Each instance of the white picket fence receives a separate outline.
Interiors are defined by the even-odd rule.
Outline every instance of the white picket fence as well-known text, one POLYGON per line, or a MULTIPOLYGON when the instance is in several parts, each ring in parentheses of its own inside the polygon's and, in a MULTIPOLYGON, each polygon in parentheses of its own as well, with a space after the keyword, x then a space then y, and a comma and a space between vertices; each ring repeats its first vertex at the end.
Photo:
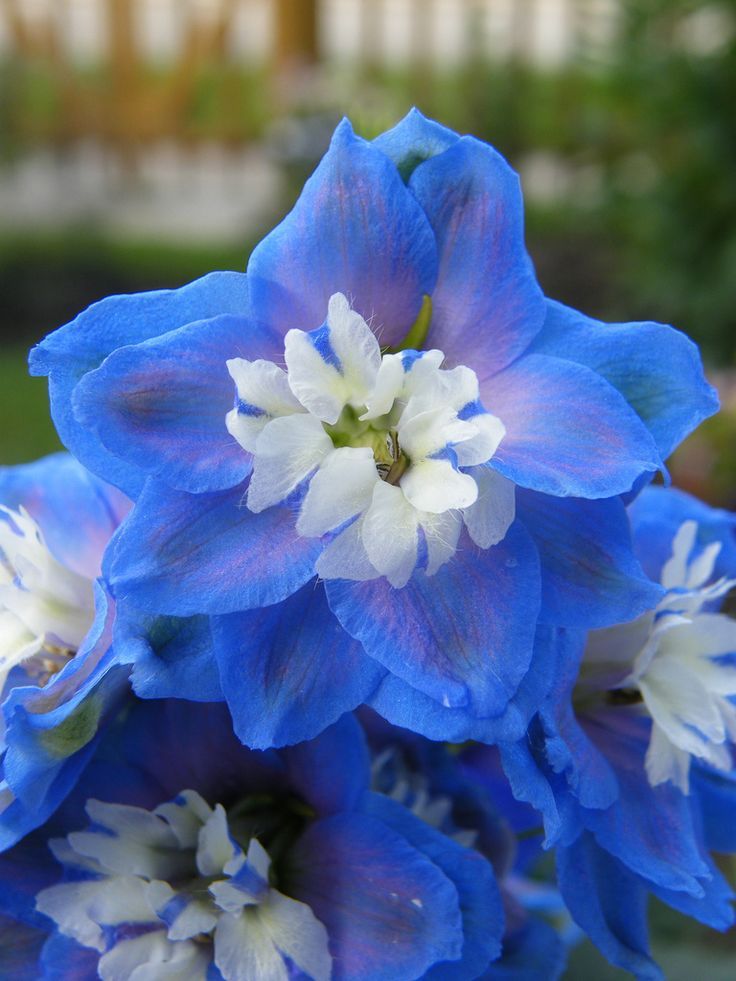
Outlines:
MULTIPOLYGON (((574 56, 600 50, 614 37, 621 0, 319 0, 320 50, 325 59, 342 62, 369 59, 378 63, 401 63, 422 57, 435 64, 457 64, 473 52, 483 51, 496 57, 519 56, 539 65, 559 65, 574 56)), ((50 21, 60 33, 66 50, 78 61, 96 61, 104 58, 107 42, 105 0, 0 0, 0 52, 12 50, 13 42, 9 22, 11 8, 28 26, 50 21)), ((192 18, 207 23, 231 0, 129 0, 134 7, 137 48, 153 60, 166 62, 176 56, 182 41, 185 24, 192 18)), ((262 61, 272 49, 274 3, 270 0, 235 0, 235 13, 227 44, 233 57, 262 61)))

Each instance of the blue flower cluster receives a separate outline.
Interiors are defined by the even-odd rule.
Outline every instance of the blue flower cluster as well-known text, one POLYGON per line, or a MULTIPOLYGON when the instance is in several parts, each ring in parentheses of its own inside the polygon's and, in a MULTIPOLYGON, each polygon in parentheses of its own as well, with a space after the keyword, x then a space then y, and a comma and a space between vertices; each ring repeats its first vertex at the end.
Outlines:
POLYGON ((611 962, 648 981, 662 976, 648 949, 647 904, 650 895, 718 930, 733 923, 732 892, 710 853, 736 851, 736 624, 722 609, 736 578, 736 517, 653 483, 670 452, 718 406, 694 345, 674 328, 654 323, 602 324, 543 296, 524 245, 522 200, 517 177, 498 152, 413 113, 372 143, 343 123, 289 216, 254 250, 245 273, 217 271, 178 290, 105 298, 32 350, 31 373, 48 376, 52 416, 69 453, 0 471, 0 976, 5 979, 136 981, 413 981, 548 981, 562 975, 569 946, 586 932, 611 962), (542 856, 553 848, 557 874, 542 856))

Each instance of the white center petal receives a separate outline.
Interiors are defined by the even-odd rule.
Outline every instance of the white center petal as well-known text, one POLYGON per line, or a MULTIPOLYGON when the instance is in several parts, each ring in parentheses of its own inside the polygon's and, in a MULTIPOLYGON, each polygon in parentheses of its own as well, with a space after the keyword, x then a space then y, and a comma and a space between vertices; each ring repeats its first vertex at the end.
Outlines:
POLYGON ((505 434, 503 423, 483 408, 474 371, 462 365, 444 371, 442 351, 406 351, 382 356, 374 333, 341 293, 330 299, 325 325, 310 332, 290 330, 285 337, 286 374, 275 365, 237 360, 228 364, 237 385, 237 404, 228 417, 228 429, 255 458, 246 504, 255 512, 284 502, 302 482, 308 481, 295 528, 304 537, 337 536, 326 541, 315 570, 323 577, 362 580, 384 576, 397 588, 407 582, 419 564, 431 575, 456 552, 464 515, 479 547, 489 547, 502 539, 513 517, 513 489, 502 478, 489 476, 482 466, 492 458, 505 434), (484 488, 484 507, 474 510, 481 482, 484 488), (420 548, 420 527, 427 550, 420 548))
POLYGON ((719 769, 730 769, 733 763, 727 742, 736 736, 736 710, 730 701, 736 694, 736 667, 725 658, 736 653, 736 623, 722 613, 702 612, 705 606, 722 597, 736 582, 722 579, 709 584, 721 546, 713 542, 696 552, 698 525, 693 521, 685 521, 674 536, 671 556, 662 568, 661 583, 668 590, 656 610, 632 623, 592 633, 586 649, 585 666, 591 679, 614 678, 618 670, 617 689, 637 693, 652 719, 652 730, 646 758, 646 772, 652 786, 669 780, 688 793, 690 758, 696 757, 719 769), (630 672, 622 671, 628 661, 630 672))
POLYGON ((318 418, 307 414, 295 414, 275 419, 269 422, 258 437, 253 470, 247 497, 248 508, 257 513, 286 499, 289 495, 325 458, 333 449, 333 445, 318 418))

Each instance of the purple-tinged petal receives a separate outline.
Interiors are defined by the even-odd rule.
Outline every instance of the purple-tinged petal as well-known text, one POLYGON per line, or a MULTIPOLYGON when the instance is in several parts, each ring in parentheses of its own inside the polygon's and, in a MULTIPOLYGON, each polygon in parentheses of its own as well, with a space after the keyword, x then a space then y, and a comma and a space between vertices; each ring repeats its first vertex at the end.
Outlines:
POLYGON ((460 958, 463 936, 457 889, 438 866, 384 823, 363 814, 336 815, 313 823, 285 856, 283 874, 284 892, 309 905, 328 931, 336 981, 392 981, 399 977, 408 981, 422 977, 435 962, 460 958))
POLYGON ((14 919, 0 915, 0 976, 5 981, 25 981, 38 976, 38 968, 41 952, 48 935, 46 931, 22 923, 14 919))
POLYGON ((481 387, 483 403, 505 424, 506 433, 490 465, 519 485, 551 495, 590 498, 611 497, 629 490, 641 472, 654 472, 663 465, 649 431, 623 398, 608 382, 586 367, 545 355, 532 354, 523 357, 481 387))
POLYGON ((432 120, 425 118, 418 109, 412 108, 409 112, 396 126, 381 134, 373 141, 373 145, 387 155, 395 164, 404 181, 408 181, 415 168, 421 163, 443 152, 458 141, 460 137, 453 131, 432 120))
POLYGON ((573 498, 557 498, 518 488, 517 493, 517 514, 536 543, 540 555, 542 576, 542 599, 541 622, 563 627, 594 629, 632 620, 647 610, 654 608, 663 594, 662 588, 645 576, 632 550, 630 528, 625 510, 619 498, 593 501, 573 498))
POLYGON ((557 670, 559 658, 567 653, 567 640, 564 632, 553 631, 548 628, 538 628, 535 640, 532 661, 517 690, 510 699, 504 711, 494 718, 476 718, 468 709, 446 707, 392 674, 387 675, 368 701, 369 705, 394 725, 420 733, 431 740, 462 742, 471 739, 487 743, 508 742, 523 738, 530 720, 547 693, 557 670))
POLYGON ((418 571, 403 589, 393 589, 384 578, 360 583, 333 580, 326 585, 329 605, 349 634, 360 640, 368 653, 398 677, 448 708, 467 708, 474 716, 487 717, 502 714, 530 665, 539 601, 539 559, 529 535, 515 522, 502 542, 486 550, 478 550, 465 534, 456 556, 431 578, 418 571))
POLYGON ((143 473, 123 462, 111 453, 75 419, 72 408, 72 393, 79 380, 89 371, 96 369, 111 352, 120 347, 156 337, 187 324, 221 315, 243 316, 248 310, 247 280, 245 274, 234 272, 214 272, 178 289, 108 297, 91 306, 72 321, 51 334, 31 351, 29 362, 31 375, 48 375, 52 417, 62 441, 86 467, 132 496, 137 496, 145 478, 143 473))
POLYGON ((563 898, 575 921, 582 927, 611 963, 630 971, 640 981, 662 981, 663 974, 650 956, 647 929, 646 893, 641 881, 613 857, 597 846, 591 834, 584 834, 575 844, 558 850, 557 860, 558 882, 563 898))
POLYGON ((130 501, 113 487, 98 479, 67 453, 57 453, 27 464, 0 468, 0 502, 12 509, 25 508, 40 527, 46 542, 54 556, 68 568, 91 579, 99 575, 102 556, 106 545, 130 508, 130 501))
POLYGON ((345 294, 354 308, 370 323, 383 345, 396 345, 406 335, 420 311, 423 295, 431 293, 434 284, 437 262, 434 238, 423 211, 403 184, 394 164, 380 151, 355 135, 346 119, 337 127, 330 149, 306 185, 291 214, 254 250, 247 268, 253 305, 257 317, 282 336, 292 327, 310 331, 324 322, 330 297, 337 292, 345 294))
POLYGON ((548 300, 544 328, 534 341, 533 351, 567 359, 587 366, 602 376, 622 394, 651 432, 662 459, 666 458, 693 429, 718 409, 718 395, 705 379, 698 348, 688 337, 669 326, 652 322, 605 324, 555 301, 548 300))
POLYGON ((250 471, 250 458, 227 431, 225 419, 234 402, 234 387, 225 361, 246 351, 260 357, 259 336, 245 319, 225 316, 188 325, 137 345, 122 347, 111 354, 99 368, 86 374, 75 389, 73 397, 76 419, 112 453, 129 463, 133 468, 155 477, 177 489, 197 493, 224 489, 241 482, 250 471))
POLYGON ((138 504, 119 531, 113 547, 108 577, 116 594, 144 611, 179 616, 227 613, 281 602, 312 578, 315 561, 320 549, 319 542, 300 538, 295 531, 295 516, 288 507, 276 507, 255 515, 243 503, 245 486, 210 494, 192 495, 176 491, 150 480, 145 487, 138 504))
POLYGON ((463 946, 461 959, 434 965, 425 976, 426 981, 465 981, 479 976, 492 960, 499 956, 504 928, 504 914, 502 901, 491 864, 476 851, 462 846, 417 817, 395 801, 381 794, 366 794, 363 810, 390 827, 434 862, 454 884, 458 891, 463 924, 463 946))
POLYGON ((245 744, 255 748, 290 745, 315 736, 345 713, 352 710, 369 698, 386 672, 378 663, 367 655, 360 644, 344 631, 329 609, 322 584, 311 582, 279 604, 213 619, 213 634, 223 689, 230 708, 236 733, 245 744))
POLYGON ((417 166, 409 185, 424 209, 437 238, 439 254, 439 272, 432 300, 432 319, 425 347, 443 350, 448 366, 466 364, 476 372, 481 383, 513 361, 525 350, 542 326, 544 315, 544 300, 524 245, 522 196, 518 177, 496 150, 472 137, 462 137, 443 153, 417 166))

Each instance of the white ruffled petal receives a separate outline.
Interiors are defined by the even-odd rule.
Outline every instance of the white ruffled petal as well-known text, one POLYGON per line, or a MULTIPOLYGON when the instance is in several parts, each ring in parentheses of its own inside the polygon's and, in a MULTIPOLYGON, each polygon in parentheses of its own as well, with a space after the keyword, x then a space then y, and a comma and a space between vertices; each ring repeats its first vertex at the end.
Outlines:
POLYGON ((331 542, 326 546, 315 564, 315 569, 319 577, 326 580, 335 579, 343 579, 355 581, 366 581, 376 578, 379 574, 369 560, 362 537, 363 518, 359 518, 345 529, 331 542))
POLYGON ((334 424, 338 419, 347 399, 346 387, 342 376, 334 364, 328 363, 314 345, 309 334, 300 330, 292 329, 285 336, 285 357, 288 369, 289 384, 294 394, 305 408, 317 418, 329 424, 334 424))
POLYGON ((333 444, 318 419, 308 414, 296 414, 272 420, 267 424, 258 439, 253 471, 248 489, 247 502, 249 509, 257 513, 285 500, 298 485, 317 468, 333 449, 333 444))
POLYGON ((345 447, 334 450, 326 459, 311 481, 296 526, 298 533, 306 537, 318 537, 338 527, 354 516, 363 512, 370 503, 374 487, 379 479, 372 450, 367 447, 353 448, 345 447))
POLYGON ((275 946, 268 930, 261 920, 258 908, 249 908, 238 914, 225 914, 220 918, 215 933, 214 954, 215 963, 226 981, 288 981, 288 973, 282 956, 275 946))
POLYGON ((664 565, 662 570, 660 582, 667 589, 673 589, 682 587, 686 584, 688 560, 694 546, 697 534, 697 523, 689 519, 680 526, 673 540, 672 555, 664 565))
POLYGON ((332 971, 332 959, 329 951, 327 931, 308 905, 285 896, 275 890, 271 890, 268 899, 259 909, 260 918, 275 945, 284 954, 313 981, 329 981, 332 971))
POLYGON ((476 433, 468 439, 459 443, 454 446, 459 466, 473 466, 483 464, 493 457, 506 433, 505 426, 497 417, 487 413, 481 413, 468 419, 468 424, 476 428, 476 433))
POLYGON ((212 814, 199 832, 196 859, 198 868, 201 874, 207 876, 221 874, 226 866, 240 850, 233 842, 229 834, 227 817, 222 805, 217 804, 212 814))
POLYGON ((170 942, 163 931, 151 931, 140 936, 120 941, 100 959, 98 966, 99 977, 104 981, 206 981, 210 962, 209 950, 194 942, 170 942))
POLYGON ((450 509, 459 509, 468 508, 476 502, 478 495, 478 487, 474 478, 455 469, 449 460, 439 459, 425 459, 411 466, 400 480, 400 486, 408 502, 416 509, 433 513, 441 513, 450 509))
POLYGON ((381 363, 381 353, 379 343, 362 316, 351 308, 345 296, 339 293, 331 297, 328 306, 327 324, 329 331, 330 344, 341 365, 341 371, 351 404, 363 405, 374 388, 381 363))
POLYGON ((645 759, 645 768, 650 785, 655 786, 670 781, 684 793, 689 794, 689 774, 691 757, 689 753, 676 747, 657 724, 653 722, 650 739, 645 759))
POLYGON ((441 514, 422 513, 419 518, 427 547, 427 564, 426 571, 427 575, 434 575, 438 569, 454 556, 462 527, 462 519, 460 513, 456 511, 447 511, 441 514))
POLYGON ((463 518, 471 538, 479 547, 485 549, 502 541, 515 518, 515 484, 489 467, 479 466, 471 470, 469 475, 474 479, 477 487, 477 500, 463 511, 463 518))
POLYGON ((374 489, 372 501, 363 519, 362 538, 370 563, 396 588, 401 588, 407 583, 416 566, 418 545, 418 515, 399 488, 379 480, 374 489))

